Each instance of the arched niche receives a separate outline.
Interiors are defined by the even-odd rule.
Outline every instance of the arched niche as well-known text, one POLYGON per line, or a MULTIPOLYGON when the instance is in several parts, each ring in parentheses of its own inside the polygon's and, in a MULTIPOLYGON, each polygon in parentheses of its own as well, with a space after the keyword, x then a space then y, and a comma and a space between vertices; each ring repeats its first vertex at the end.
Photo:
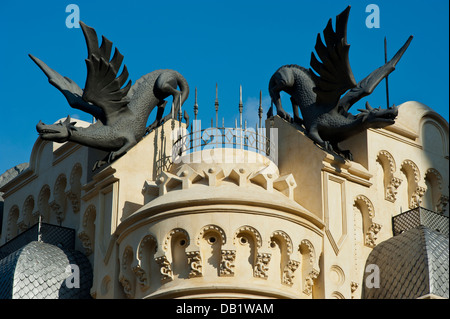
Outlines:
POLYGON ((66 194, 67 179, 65 174, 60 174, 57 178, 54 185, 53 195, 54 199, 50 204, 51 209, 56 217, 57 222, 60 224, 64 221, 66 212, 67 197, 66 194))
POLYGON ((70 188, 68 192, 67 191, 67 195, 71 203, 72 209, 74 213, 78 213, 80 210, 81 201, 80 203, 81 195, 81 187, 82 167, 80 163, 76 163, 73 167, 70 176, 70 188))
POLYGON ((385 200, 392 201, 390 202, 395 202, 397 195, 397 190, 400 185, 402 181, 400 178, 395 176, 396 169, 396 165, 395 161, 393 157, 389 152, 385 150, 381 150, 378 154, 377 158, 377 162, 382 166, 383 172, 383 181, 385 200))
POLYGON ((420 172, 417 165, 413 161, 409 160, 404 160, 401 166, 401 171, 405 174, 407 181, 407 197, 409 210, 420 206, 421 204, 423 195, 425 194, 426 188, 420 185, 419 186, 420 178, 420 172))
POLYGON ((315 249, 312 243, 307 239, 303 239, 299 246, 299 251, 302 257, 301 266, 302 264, 302 290, 304 294, 308 295, 312 295, 313 291, 314 282, 320 273, 320 269, 318 264, 318 260, 315 249))
POLYGON ((35 201, 33 196, 29 195, 25 200, 23 205, 21 217, 20 215, 18 222, 19 231, 22 232, 24 231, 35 224, 38 220, 38 219, 33 217, 33 212, 35 205, 35 201))
POLYGON ((354 201, 354 205, 361 214, 362 218, 362 228, 364 236, 364 245, 372 248, 375 247, 378 233, 381 229, 381 225, 374 222, 373 220, 375 216, 375 211, 374 207, 372 203, 366 196, 362 195, 358 195, 354 201))
POLYGON ((18 225, 18 221, 20 213, 19 207, 17 205, 13 205, 10 210, 8 214, 7 227, 7 240, 11 240, 13 238, 18 235, 19 228, 18 225))
POLYGON ((292 286, 294 283, 294 274, 301 262, 294 260, 292 260, 291 257, 293 250, 293 244, 291 239, 289 235, 285 232, 281 230, 276 230, 278 231, 273 232, 270 238, 270 242, 269 244, 272 249, 272 263, 274 263, 273 267, 270 268, 270 274, 280 278, 281 283, 285 285, 292 286))
POLYGON ((425 176, 425 182, 427 186, 427 189, 424 196, 424 207, 429 209, 440 213, 444 213, 446 209, 448 203, 449 197, 443 193, 442 182, 442 176, 435 168, 431 168, 426 171, 425 176))
POLYGON ((157 264, 155 260, 155 254, 157 250, 157 241, 153 235, 149 234, 142 238, 139 244, 137 252, 137 256, 138 264, 132 269, 136 275, 139 284, 142 290, 148 289, 151 285, 153 278, 159 279, 159 269, 157 264))
POLYGON ((238 258, 240 262, 236 266, 236 274, 240 276, 247 277, 253 276, 254 277, 266 279, 268 274, 268 266, 271 256, 269 253, 264 253, 260 251, 262 244, 262 239, 260 234, 253 226, 241 226, 235 233, 233 240, 233 242, 236 248, 236 258, 238 258))
POLYGON ((120 263, 119 282, 122 284, 124 292, 127 298, 131 299, 134 298, 135 292, 135 283, 136 279, 133 271, 132 270, 132 265, 134 258, 133 250, 130 246, 126 246, 124 250, 120 259, 120 263))
POLYGON ((210 224, 202 227, 197 237, 197 246, 199 247, 201 255, 199 259, 203 261, 201 272, 198 268, 199 257, 192 253, 191 252, 192 258, 198 259, 193 261, 195 263, 192 271, 193 275, 214 276, 220 276, 221 265, 222 261, 222 247, 226 244, 227 240, 224 230, 220 226, 210 224), (197 271, 195 267, 195 266, 197 266, 197 271))
POLYGON ((82 222, 82 231, 78 235, 78 236, 82 243, 83 248, 85 249, 85 253, 88 257, 90 255, 94 252, 95 246, 95 232, 96 228, 95 227, 96 219, 97 215, 95 206, 91 204, 86 209, 83 215, 82 222))
POLYGON ((47 222, 45 223, 50 223, 51 208, 50 207, 49 201, 51 194, 50 188, 46 183, 41 189, 38 196, 38 214, 42 217, 42 221, 47 222))

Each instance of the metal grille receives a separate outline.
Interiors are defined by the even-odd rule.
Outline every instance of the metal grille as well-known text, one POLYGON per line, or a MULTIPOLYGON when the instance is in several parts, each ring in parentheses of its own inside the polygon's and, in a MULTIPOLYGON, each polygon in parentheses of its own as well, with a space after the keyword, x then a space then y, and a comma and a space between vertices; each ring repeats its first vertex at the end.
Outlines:
POLYGON ((223 128, 209 128, 202 130, 196 130, 178 138, 175 142, 173 148, 173 153, 174 157, 189 154, 193 152, 217 148, 226 148, 239 149, 251 151, 261 154, 276 162, 275 145, 264 133, 265 129, 259 129, 256 131, 251 129, 231 128, 223 128))
POLYGON ((393 217, 392 219, 394 236, 400 234, 408 229, 415 228, 421 225, 425 226, 433 230, 435 230, 443 234, 448 237, 449 235, 449 217, 421 207, 418 207, 393 217))
POLYGON ((39 222, 0 247, 0 260, 8 255, 21 248, 33 241, 40 241, 68 249, 74 249, 75 245, 75 230, 70 228, 53 225, 42 222, 39 228, 39 222))

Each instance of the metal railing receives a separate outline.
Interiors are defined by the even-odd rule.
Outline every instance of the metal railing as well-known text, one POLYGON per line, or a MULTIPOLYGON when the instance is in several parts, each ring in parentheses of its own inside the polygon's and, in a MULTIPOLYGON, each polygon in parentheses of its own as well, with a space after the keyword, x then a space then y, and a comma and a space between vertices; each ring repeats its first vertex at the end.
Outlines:
POLYGON ((439 232, 449 237, 449 217, 421 207, 417 207, 393 217, 392 218, 392 222, 393 232, 394 236, 398 235, 407 230, 422 225, 439 232))
POLYGON ((179 136, 174 143, 173 148, 173 153, 179 156, 188 154, 199 151, 218 148, 227 148, 245 150, 255 152, 263 155, 276 162, 276 151, 274 142, 269 139, 265 134, 266 130, 264 127, 257 130, 237 128, 212 127, 205 129, 192 131, 187 134, 179 136))
POLYGON ((3 258, 33 241, 40 241, 70 249, 74 249, 75 245, 75 229, 65 227, 44 223, 37 223, 7 242, 4 245, 0 246, 0 259, 3 258))

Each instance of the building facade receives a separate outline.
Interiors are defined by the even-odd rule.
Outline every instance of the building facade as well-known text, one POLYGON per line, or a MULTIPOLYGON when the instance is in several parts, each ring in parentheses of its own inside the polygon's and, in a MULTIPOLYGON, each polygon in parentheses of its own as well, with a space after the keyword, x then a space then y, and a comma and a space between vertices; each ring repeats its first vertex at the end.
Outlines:
MULTIPOLYGON (((37 225, 49 224, 74 229, 74 244, 71 249, 83 253, 92 266, 92 278, 87 289, 93 298, 294 298, 308 299, 390 297, 395 298, 448 297, 448 278, 439 284, 441 288, 418 295, 410 294, 396 295, 368 293, 368 289, 389 289, 367 285, 370 265, 376 265, 385 278, 386 273, 371 255, 377 246, 395 237, 392 217, 423 208, 430 210, 439 221, 439 229, 427 222, 415 221, 411 228, 426 226, 435 232, 441 246, 448 245, 449 155, 449 124, 429 107, 417 102, 407 102, 399 106, 399 114, 394 125, 381 129, 369 129, 346 140, 341 146, 352 151, 354 160, 349 161, 320 148, 305 135, 301 127, 287 122, 276 116, 266 120, 266 129, 257 132, 243 129, 212 128, 188 133, 182 123, 169 121, 150 133, 125 155, 104 168, 91 172, 94 162, 104 156, 104 152, 71 143, 59 143, 37 140, 31 153, 29 168, 2 187, 4 202, 0 249, 37 225)), ((384 260, 389 259, 389 252, 382 252, 384 260)), ((437 267, 448 267, 448 259, 437 267)), ((0 263, 7 267, 4 256, 0 263)), ((402 225, 399 234, 408 228, 402 225)))

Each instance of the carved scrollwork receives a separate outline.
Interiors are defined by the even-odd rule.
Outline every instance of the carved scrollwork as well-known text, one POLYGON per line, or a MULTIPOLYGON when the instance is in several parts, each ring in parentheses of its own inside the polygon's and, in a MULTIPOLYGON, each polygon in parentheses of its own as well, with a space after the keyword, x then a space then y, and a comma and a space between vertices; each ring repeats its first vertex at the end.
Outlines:
POLYGON ((295 271, 296 271, 300 264, 300 262, 293 260, 289 260, 287 264, 284 268, 282 278, 282 283, 286 285, 291 286, 293 285, 293 280, 295 271))
POLYGON ((312 269, 311 272, 309 272, 305 279, 304 284, 303 293, 305 293, 307 295, 311 295, 312 293, 312 289, 314 284, 314 280, 318 277, 319 273, 319 271, 315 269, 312 269))
POLYGON ((88 256, 93 253, 94 249, 95 237, 95 229, 96 211, 96 207, 92 204, 87 207, 85 212, 83 216, 82 223, 83 229, 78 235, 79 239, 80 239, 85 250, 85 254, 88 256))
POLYGON ((76 163, 73 167, 71 173, 69 183, 70 181, 70 189, 67 193, 67 196, 71 203, 73 212, 77 214, 80 210, 81 202, 80 204, 81 190, 81 185, 82 167, 80 163, 76 163))
POLYGON ((269 267, 268 266, 271 259, 271 254, 269 253, 262 253, 258 252, 256 258, 256 260, 254 268, 254 277, 265 279, 267 280, 269 267))
POLYGON ((199 277, 203 276, 202 267, 202 260, 201 256, 200 251, 191 251, 186 253, 188 259, 188 263, 190 266, 189 278, 199 277))
POLYGON ((131 266, 133 259, 133 252, 132 248, 128 246, 125 249, 122 255, 120 266, 119 281, 122 285, 124 290, 125 295, 130 299, 134 298, 134 274, 132 268, 131 270, 131 266))
POLYGON ((221 259, 219 272, 219 276, 234 276, 235 263, 236 255, 236 251, 234 250, 222 250, 221 253, 221 259))
POLYGON ((171 266, 171 264, 165 255, 155 258, 155 260, 159 266, 160 268, 161 278, 161 282, 163 283, 168 282, 173 280, 173 274, 171 266))

